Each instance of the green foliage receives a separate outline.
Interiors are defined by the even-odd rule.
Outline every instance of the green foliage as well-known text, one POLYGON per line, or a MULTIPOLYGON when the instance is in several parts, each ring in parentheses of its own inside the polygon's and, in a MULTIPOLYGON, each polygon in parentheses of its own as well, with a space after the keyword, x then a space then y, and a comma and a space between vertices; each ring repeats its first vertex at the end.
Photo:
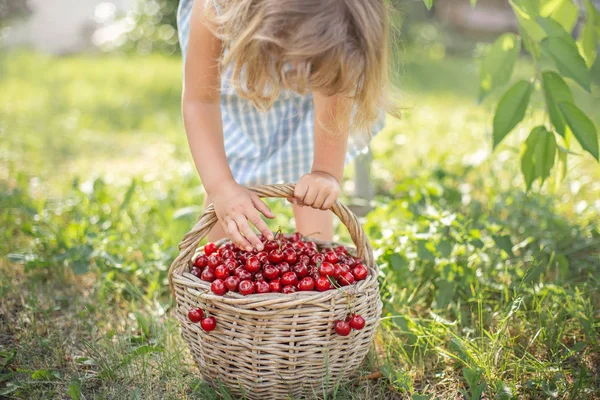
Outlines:
POLYGON ((496 147, 524 117, 528 106, 531 95, 534 89, 533 84, 524 80, 517 82, 506 92, 498 103, 494 117, 493 128, 493 146, 496 147))
MULTIPOLYGON (((525 142, 521 154, 521 167, 527 189, 531 188, 532 182, 539 178, 541 185, 546 180, 555 163, 563 166, 556 172, 557 178, 563 178, 569 152, 562 149, 571 147, 571 133, 583 149, 598 160, 598 133, 593 121, 575 104, 571 91, 563 78, 570 78, 587 91, 591 93, 592 75, 591 71, 594 66, 600 34, 600 14, 591 0, 585 0, 582 10, 574 0, 510 0, 510 4, 517 17, 521 38, 527 51, 535 63, 535 72, 529 83, 520 80, 507 90, 498 103, 493 120, 493 149, 524 119, 532 95, 541 88, 546 104, 547 114, 552 124, 534 129, 525 142), (571 34, 581 11, 586 15, 576 42, 571 34), (564 146, 557 145, 557 138, 550 140, 538 140, 542 137, 549 138, 546 134, 540 136, 542 129, 550 135, 559 134, 558 142, 564 146), (549 62, 555 65, 557 71, 543 69, 549 62)), ((514 34, 504 34, 498 38, 481 62, 479 100, 483 99, 492 90, 507 83, 510 79, 515 61, 520 51, 519 39, 514 34)), ((432 3, 425 2, 429 9, 432 3)))
POLYGON ((529 190, 534 180, 539 178, 541 185, 550 176, 550 172, 554 164, 556 149, 556 143, 554 135, 546 130, 545 126, 538 126, 532 130, 525 142, 521 154, 521 168, 525 181, 527 189, 529 190))
POLYGON ((521 49, 521 40, 515 35, 511 33, 507 33, 500 36, 495 42, 482 62, 480 72, 480 91, 479 98, 480 102, 491 90, 504 85, 509 82, 516 62, 521 49))

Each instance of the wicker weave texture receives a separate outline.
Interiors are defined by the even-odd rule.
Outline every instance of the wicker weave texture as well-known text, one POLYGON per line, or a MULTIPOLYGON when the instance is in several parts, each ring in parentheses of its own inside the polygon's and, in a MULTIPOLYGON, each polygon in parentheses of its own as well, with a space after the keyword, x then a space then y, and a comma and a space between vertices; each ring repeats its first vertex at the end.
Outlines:
MULTIPOLYGON (((374 262, 371 247, 355 215, 341 203, 336 203, 332 210, 347 227, 357 248, 356 252, 368 268, 369 274, 366 279, 350 286, 324 292, 309 292, 258 294, 243 296, 237 293, 216 296, 210 292, 210 283, 202 281, 189 273, 192 259, 199 243, 217 221, 213 207, 209 206, 196 225, 184 238, 180 246, 181 253, 173 263, 169 272, 169 281, 177 302, 175 317, 180 323, 183 336, 204 380, 214 387, 224 386, 234 395, 251 399, 271 399, 312 398, 329 391, 356 371, 369 349, 379 322, 382 307, 377 279, 378 269, 374 262), (349 303, 351 312, 361 314, 366 320, 366 327, 360 331, 353 330, 347 338, 337 335, 333 329, 334 322, 347 316, 349 303), (198 324, 191 323, 187 317, 188 310, 199 307, 217 318, 217 328, 211 332, 204 332, 198 324)), ((293 192, 293 185, 270 185, 250 188, 263 197, 289 197, 293 192)), ((320 246, 335 246, 338 244, 318 242, 320 246)))

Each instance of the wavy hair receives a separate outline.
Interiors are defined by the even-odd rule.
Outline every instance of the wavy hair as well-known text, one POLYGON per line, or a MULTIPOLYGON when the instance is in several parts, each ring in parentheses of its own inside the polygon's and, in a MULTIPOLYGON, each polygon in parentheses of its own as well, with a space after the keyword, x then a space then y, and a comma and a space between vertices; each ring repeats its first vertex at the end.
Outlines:
POLYGON ((232 80, 237 92, 254 103, 259 109, 265 110, 271 107, 282 89, 289 89, 303 94, 309 91, 317 91, 326 95, 342 95, 350 99, 352 105, 347 112, 353 113, 353 128, 369 130, 372 122, 377 118, 379 109, 389 109, 386 93, 389 76, 388 22, 387 7, 384 0, 218 0, 218 13, 212 0, 207 0, 205 18, 209 27, 217 37, 222 40, 226 49, 221 60, 222 68, 231 66, 233 70, 232 80))

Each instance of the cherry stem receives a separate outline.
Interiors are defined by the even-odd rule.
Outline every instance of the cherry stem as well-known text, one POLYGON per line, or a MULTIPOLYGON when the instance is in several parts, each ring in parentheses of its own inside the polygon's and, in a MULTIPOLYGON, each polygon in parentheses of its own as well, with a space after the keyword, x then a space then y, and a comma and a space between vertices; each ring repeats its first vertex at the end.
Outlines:
POLYGON ((276 232, 276 236, 279 243, 279 247, 278 249, 281 253, 282 243, 282 239, 283 235, 281 226, 280 225, 278 229, 276 232))
POLYGON ((320 231, 316 231, 311 233, 310 233, 306 235, 302 235, 302 236, 307 237, 309 237, 313 235, 321 234, 321 232, 320 231))

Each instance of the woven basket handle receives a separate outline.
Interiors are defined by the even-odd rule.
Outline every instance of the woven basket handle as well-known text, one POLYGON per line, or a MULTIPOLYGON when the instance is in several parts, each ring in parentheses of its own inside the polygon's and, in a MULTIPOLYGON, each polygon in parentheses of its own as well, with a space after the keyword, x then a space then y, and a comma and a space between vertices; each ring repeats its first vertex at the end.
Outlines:
MULTIPOLYGON (((173 291, 172 278, 176 266, 181 265, 187 265, 193 256, 200 242, 210 231, 217 222, 218 219, 214 209, 214 205, 210 204, 199 218, 195 225, 183 238, 179 245, 180 253, 171 266, 168 274, 171 291, 173 291)), ((379 271, 377 266, 374 262, 374 258, 372 248, 355 214, 346 206, 337 200, 332 207, 331 210, 347 228, 352 239, 357 249, 357 256, 363 260, 367 266, 379 271)), ((292 184, 276 184, 270 185, 249 186, 248 189, 256 193, 259 197, 264 198, 268 197, 275 198, 289 198, 293 196, 295 186, 292 184)))

